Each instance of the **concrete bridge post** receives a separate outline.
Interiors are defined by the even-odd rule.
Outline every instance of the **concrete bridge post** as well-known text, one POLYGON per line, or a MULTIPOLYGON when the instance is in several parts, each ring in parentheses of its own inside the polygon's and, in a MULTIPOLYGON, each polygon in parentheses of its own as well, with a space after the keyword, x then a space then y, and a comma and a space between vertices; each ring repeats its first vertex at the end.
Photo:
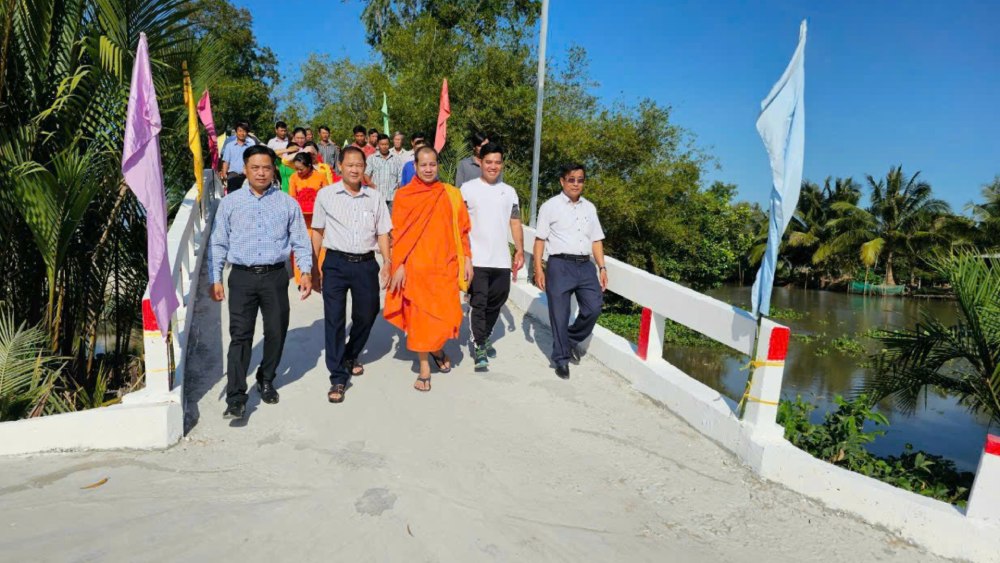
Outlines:
POLYGON ((743 421, 752 426, 754 434, 770 437, 783 437, 783 428, 776 423, 778 405, 780 398, 784 367, 790 335, 790 329, 765 318, 760 323, 756 351, 752 366, 751 381, 744 399, 746 406, 743 421))
POLYGON ((990 434, 987 438, 981 458, 979 463, 967 506, 966 516, 972 518, 1000 520, 1000 437, 990 434))

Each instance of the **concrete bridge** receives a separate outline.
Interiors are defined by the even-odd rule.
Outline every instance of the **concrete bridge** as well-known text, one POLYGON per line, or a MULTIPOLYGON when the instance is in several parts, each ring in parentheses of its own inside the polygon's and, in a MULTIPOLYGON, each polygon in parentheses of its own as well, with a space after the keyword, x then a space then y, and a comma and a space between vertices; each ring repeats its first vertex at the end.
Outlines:
MULTIPOLYGON (((0 449, 9 456, 0 457, 0 559, 12 561, 199 561, 213 558, 258 561, 366 560, 372 561, 938 561, 940 555, 990 561, 998 555, 996 524, 985 507, 979 517, 820 462, 785 443, 773 417, 782 373, 772 336, 783 328, 766 322, 759 327, 738 310, 609 259, 613 290, 649 308, 646 345, 638 346, 598 328, 583 361, 567 382, 554 377, 547 358, 551 344, 542 295, 524 282, 517 283, 494 336, 499 354, 487 374, 474 374, 465 334, 447 349, 458 366, 448 375, 435 374, 431 394, 411 389, 418 368, 397 330, 380 319, 363 356, 367 374, 355 378, 343 405, 329 405, 323 353, 322 304, 318 295, 301 302, 292 294, 291 326, 278 379, 281 403, 267 406, 251 391, 247 419, 235 426, 223 419, 228 312, 205 293, 207 273, 200 255, 215 204, 207 197, 201 212, 191 196, 170 232, 179 290, 185 304, 173 323, 174 339, 168 349, 152 332, 147 339, 147 387, 116 407, 0 425, 0 449), (729 401, 664 362, 657 347, 667 315, 758 358, 750 407, 741 418, 729 401), (83 449, 72 453, 29 453, 52 449, 83 449)), ((977 481, 982 506, 994 491, 977 481)), ((259 342, 251 364, 260 360, 259 342)))

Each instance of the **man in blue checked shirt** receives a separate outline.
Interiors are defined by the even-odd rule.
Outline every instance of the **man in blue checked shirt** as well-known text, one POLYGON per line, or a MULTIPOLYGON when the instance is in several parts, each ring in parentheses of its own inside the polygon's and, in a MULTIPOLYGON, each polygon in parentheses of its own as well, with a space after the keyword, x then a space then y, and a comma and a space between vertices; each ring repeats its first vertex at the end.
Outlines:
POLYGON ((275 183, 275 152, 267 146, 255 145, 244 150, 243 161, 247 189, 239 189, 223 198, 217 211, 208 250, 212 299, 220 302, 226 297, 222 281, 226 262, 232 265, 229 281, 230 344, 227 359, 227 407, 223 417, 230 419, 243 419, 247 397, 246 379, 254 338, 254 331, 258 310, 262 313, 264 330, 263 358, 257 372, 257 388, 264 403, 275 404, 280 398, 273 384, 281 357, 289 322, 288 274, 285 264, 292 250, 301 272, 300 299, 306 299, 312 291, 312 250, 300 206, 275 183))

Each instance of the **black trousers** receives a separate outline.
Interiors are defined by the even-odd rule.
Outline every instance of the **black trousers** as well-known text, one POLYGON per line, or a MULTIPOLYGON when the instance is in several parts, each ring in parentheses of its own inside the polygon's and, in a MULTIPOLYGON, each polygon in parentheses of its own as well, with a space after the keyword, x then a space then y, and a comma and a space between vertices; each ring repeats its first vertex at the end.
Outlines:
POLYGON ((327 368, 330 374, 331 385, 346 384, 351 376, 345 362, 356 360, 362 352, 372 329, 380 308, 379 293, 378 264, 374 259, 361 262, 351 262, 344 257, 328 249, 323 264, 323 294, 325 325, 325 351, 327 368), (347 294, 349 290, 351 294, 352 324, 349 338, 345 343, 347 294))
POLYGON ((603 295, 595 266, 591 261, 578 262, 552 257, 547 262, 545 277, 551 330, 553 334, 553 348, 552 359, 556 366, 566 366, 570 358, 570 349, 589 337, 594 329, 603 304, 603 295), (579 309, 577 317, 573 324, 569 326, 570 304, 573 294, 577 299, 579 309))
POLYGON ((246 177, 244 174, 239 174, 230 172, 227 176, 227 193, 231 193, 238 190, 242 188, 246 177))
POLYGON ((510 292, 511 272, 509 268, 474 267, 474 276, 469 288, 470 306, 470 321, 473 337, 477 346, 485 345, 491 334, 510 292))
POLYGON ((227 360, 227 402, 247 402, 247 376, 253 344, 255 327, 258 311, 262 313, 264 330, 263 357, 256 376, 258 381, 274 381, 280 361, 289 323, 288 272, 283 268, 260 274, 233 268, 229 277, 229 293, 230 343, 227 360))

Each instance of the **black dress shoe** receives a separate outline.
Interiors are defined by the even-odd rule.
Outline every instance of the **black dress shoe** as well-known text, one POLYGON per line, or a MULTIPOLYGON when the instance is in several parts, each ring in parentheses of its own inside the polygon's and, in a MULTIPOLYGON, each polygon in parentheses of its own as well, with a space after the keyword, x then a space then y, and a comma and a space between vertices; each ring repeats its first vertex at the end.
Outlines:
POLYGON ((578 346, 571 346, 570 351, 570 360, 574 365, 579 365, 581 361, 582 354, 578 346))
POLYGON ((279 401, 279 395, 271 382, 267 381, 261 381, 263 382, 258 382, 257 387, 263 402, 269 404, 277 404, 279 401))
POLYGON ((568 380, 570 376, 570 371, 568 365, 564 365, 562 366, 557 366, 555 370, 556 375, 562 379, 568 380))
POLYGON ((228 405, 223 415, 224 419, 240 419, 244 418, 246 408, 245 403, 239 402, 235 402, 228 405))

